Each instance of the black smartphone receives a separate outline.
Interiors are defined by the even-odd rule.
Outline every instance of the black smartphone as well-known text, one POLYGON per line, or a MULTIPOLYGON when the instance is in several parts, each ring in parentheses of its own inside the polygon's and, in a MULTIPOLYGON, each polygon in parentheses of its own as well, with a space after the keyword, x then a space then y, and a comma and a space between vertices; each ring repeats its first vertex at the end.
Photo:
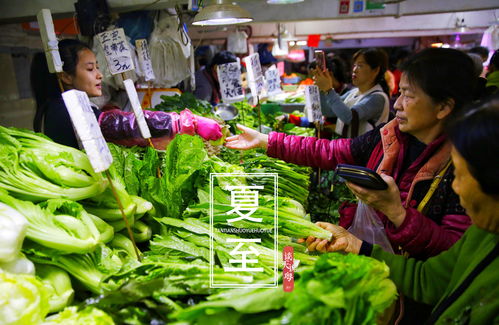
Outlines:
POLYGON ((388 184, 374 171, 370 169, 365 167, 345 164, 338 164, 336 168, 335 173, 342 178, 355 184, 366 188, 378 190, 384 190, 388 188, 388 184))
POLYGON ((317 66, 322 70, 320 71, 325 71, 327 70, 325 56, 324 51, 320 50, 315 50, 314 52, 317 66))

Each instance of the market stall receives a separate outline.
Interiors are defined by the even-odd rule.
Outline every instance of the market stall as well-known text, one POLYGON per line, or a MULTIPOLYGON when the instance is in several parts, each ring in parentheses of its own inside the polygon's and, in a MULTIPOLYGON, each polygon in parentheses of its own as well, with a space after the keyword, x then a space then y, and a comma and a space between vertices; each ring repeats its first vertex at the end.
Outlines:
MULTIPOLYGON (((316 220, 338 224, 340 204, 358 201, 334 172, 300 166, 267 156, 264 149, 232 150, 224 146, 226 138, 239 133, 238 124, 267 133, 276 131, 290 135, 340 138, 339 134, 325 135, 319 90, 310 77, 290 71, 293 60, 305 66, 319 58, 312 51, 319 47, 320 35, 299 52, 300 59, 270 49, 268 58, 247 41, 252 27, 228 31, 237 60, 199 69, 217 81, 208 101, 196 97, 197 51, 203 40, 186 26, 209 24, 209 6, 232 6, 238 17, 217 17, 248 24, 246 9, 219 1, 199 7, 200 1, 190 1, 183 6, 158 1, 169 9, 152 11, 154 4, 137 1, 130 14, 111 19, 107 3, 85 7, 85 1, 78 1, 77 36, 88 41, 100 67, 103 95, 92 99, 83 91, 63 88, 64 71, 50 9, 38 12, 39 31, 50 72, 54 74, 77 136, 79 148, 62 145, 42 133, 0 124, 0 324, 319 324, 392 324, 398 315, 399 294, 385 263, 366 256, 337 253, 320 254, 308 252, 307 246, 297 240, 310 236, 332 242, 332 233, 316 224, 316 220), (289 115, 306 120, 306 125, 290 122, 289 115), (93 116, 96 104, 101 112, 93 116)), ((258 35, 263 44, 288 45, 294 38, 281 39, 280 25, 272 42, 258 35)), ((354 11, 354 1, 337 1, 350 4, 346 14, 361 15, 354 11)), ((341 5, 334 3, 335 16, 344 15, 341 5)), ((64 15, 69 9, 63 6, 53 12, 64 15)), ((391 5, 382 13, 392 13, 391 5)))

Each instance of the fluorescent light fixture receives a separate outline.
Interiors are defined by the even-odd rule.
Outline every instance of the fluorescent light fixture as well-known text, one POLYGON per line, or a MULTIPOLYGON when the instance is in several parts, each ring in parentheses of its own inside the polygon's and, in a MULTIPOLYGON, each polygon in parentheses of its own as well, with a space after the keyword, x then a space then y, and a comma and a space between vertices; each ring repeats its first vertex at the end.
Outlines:
POLYGON ((307 41, 297 41, 296 44, 298 46, 305 46, 307 45, 307 41))
POLYGON ((305 0, 267 0, 267 3, 270 4, 289 4, 302 2, 305 0))
POLYGON ((223 0, 215 0, 212 4, 208 5, 200 10, 198 14, 196 15, 192 24, 200 26, 225 25, 244 23, 252 21, 253 19, 248 11, 234 4, 227 2, 223 0))

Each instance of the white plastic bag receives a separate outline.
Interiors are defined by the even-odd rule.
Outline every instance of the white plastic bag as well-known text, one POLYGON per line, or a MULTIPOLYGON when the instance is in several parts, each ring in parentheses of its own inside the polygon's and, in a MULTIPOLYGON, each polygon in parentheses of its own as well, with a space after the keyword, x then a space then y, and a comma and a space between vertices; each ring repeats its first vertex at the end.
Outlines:
POLYGON ((152 67, 156 77, 153 84, 157 87, 173 87, 185 79, 190 76, 189 56, 191 56, 191 44, 190 39, 182 28, 178 30, 179 20, 177 16, 171 16, 162 14, 155 23, 155 27, 150 38, 150 46, 152 67))
POLYGON ((244 54, 248 52, 247 39, 248 38, 247 34, 243 31, 236 30, 235 32, 231 33, 227 36, 227 50, 233 53, 239 53, 244 54))
POLYGON ((348 231, 357 237, 372 244, 380 245, 385 251, 394 253, 393 249, 388 239, 382 223, 374 209, 363 202, 359 201, 352 225, 348 229, 348 231))

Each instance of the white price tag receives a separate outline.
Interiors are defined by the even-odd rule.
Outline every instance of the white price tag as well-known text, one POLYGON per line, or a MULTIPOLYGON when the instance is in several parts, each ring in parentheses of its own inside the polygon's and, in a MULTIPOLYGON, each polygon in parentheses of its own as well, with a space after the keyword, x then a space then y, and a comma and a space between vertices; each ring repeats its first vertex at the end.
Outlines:
POLYGON ((106 58, 111 74, 119 74, 128 71, 133 70, 134 66, 130 48, 129 47, 124 32, 122 28, 112 30, 103 32, 98 34, 98 38, 106 58))
POLYGON ((133 82, 130 78, 123 81, 129 99, 140 131, 143 138, 148 139, 146 138, 151 138, 151 134, 144 116, 143 111, 133 82))
POLYGON ((305 95, 306 103, 305 108, 307 117, 310 122, 317 122, 322 120, 322 116, 320 99, 319 88, 315 85, 307 85, 305 88, 305 95))
POLYGON ((154 70, 153 72, 149 48, 146 39, 137 39, 135 43, 138 59, 141 69, 143 72, 145 81, 151 81, 155 79, 154 70))
POLYGON ((217 72, 222 98, 223 103, 231 103, 238 102, 244 100, 243 88, 242 87, 241 71, 240 62, 234 62, 232 63, 223 64, 217 66, 217 72))
POLYGON ((54 73, 62 72, 63 63, 61 60, 58 48, 58 41, 55 34, 54 29, 53 21, 51 15, 50 9, 43 9, 37 13, 37 18, 38 22, 44 50, 48 64, 49 72, 54 73))
POLYGON ((272 65, 265 73, 267 88, 268 95, 271 96, 278 94, 282 92, 281 85, 281 80, 278 69, 277 69, 275 65, 272 65))
POLYGON ((262 70, 259 59, 259 53, 255 53, 243 58, 246 65, 247 73, 247 77, 250 89, 253 97, 255 98, 260 95, 264 87, 264 82, 262 70))
POLYGON ((113 159, 106 142, 103 136, 94 113, 90 105, 89 98, 85 92, 76 90, 70 90, 62 93, 62 96, 72 121, 75 131, 83 146, 95 172, 101 172, 108 169, 111 164, 113 159))

